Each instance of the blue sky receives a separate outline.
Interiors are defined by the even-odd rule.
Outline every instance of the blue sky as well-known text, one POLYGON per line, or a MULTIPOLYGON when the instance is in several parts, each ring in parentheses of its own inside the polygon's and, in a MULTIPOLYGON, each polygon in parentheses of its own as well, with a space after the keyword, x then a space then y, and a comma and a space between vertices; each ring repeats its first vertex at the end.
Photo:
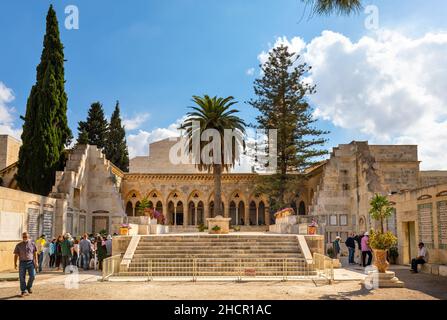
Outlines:
MULTIPOLYGON (((0 3, 0 27, 2 31, 0 57, 0 82, 14 96, 0 100, 9 115, 0 119, 0 128, 21 129, 19 115, 24 114, 27 97, 35 79, 35 70, 40 58, 45 27, 45 17, 49 4, 53 2, 59 19, 62 40, 65 46, 67 91, 69 99, 69 123, 76 136, 77 121, 84 120, 90 104, 95 101, 102 101, 107 115, 111 114, 116 100, 120 100, 123 115, 133 130, 128 130, 133 155, 140 154, 147 149, 140 145, 155 138, 154 129, 162 132, 187 112, 192 94, 233 95, 240 102, 238 106, 244 119, 251 123, 257 113, 243 102, 253 97, 253 81, 259 74, 259 55, 269 50, 279 37, 290 40, 299 37, 307 45, 317 38, 324 42, 334 39, 343 45, 343 39, 332 36, 322 37, 323 30, 329 30, 344 37, 355 44, 364 36, 380 43, 404 43, 395 37, 379 40, 378 32, 366 29, 364 25, 366 14, 348 17, 311 17, 300 0, 170 0, 162 1, 134 0, 127 2, 95 0, 45 1, 5 0, 0 3), (65 15, 64 10, 67 5, 75 5, 79 8, 80 30, 65 30, 64 25, 65 15), (247 74, 250 68, 255 68, 254 74, 247 74)), ((343 79, 325 82, 335 84, 330 87, 323 82, 330 77, 323 72, 330 63, 348 66, 353 60, 344 49, 344 54, 337 60, 327 58, 313 78, 321 96, 311 102, 318 109, 317 101, 323 105, 318 126, 330 130, 328 148, 352 140, 369 140, 376 143, 425 142, 417 140, 419 134, 404 129, 384 132, 377 126, 383 121, 373 118, 362 126, 352 125, 353 118, 334 117, 336 113, 352 112, 348 105, 332 110, 329 102, 333 97, 329 92, 344 92, 343 79)), ((446 1, 366 1, 365 5, 374 4, 379 9, 380 29, 407 37, 416 43, 428 33, 434 33, 443 39, 447 26, 445 15, 447 5, 446 1)), ((439 149, 434 146, 421 155, 426 157, 429 168, 439 167, 442 162, 432 149, 439 149)), ((400 56, 404 57, 415 51, 407 46, 397 56, 386 58, 390 65, 400 56)), ((350 87, 349 93, 355 96, 364 96, 362 90, 371 91, 371 87, 350 87)), ((387 100, 387 110, 400 107, 405 95, 398 100, 387 100)), ((431 119, 443 128, 447 117, 431 119)), ((369 47, 362 52, 368 58, 374 47, 369 47)), ((442 93, 436 92, 431 95, 444 102, 442 93)), ((335 48, 325 48, 329 54, 335 48)), ((393 49, 384 49, 388 55, 393 49)), ((308 61, 317 61, 313 55, 308 61)), ((359 105, 350 108, 364 108, 359 105)))

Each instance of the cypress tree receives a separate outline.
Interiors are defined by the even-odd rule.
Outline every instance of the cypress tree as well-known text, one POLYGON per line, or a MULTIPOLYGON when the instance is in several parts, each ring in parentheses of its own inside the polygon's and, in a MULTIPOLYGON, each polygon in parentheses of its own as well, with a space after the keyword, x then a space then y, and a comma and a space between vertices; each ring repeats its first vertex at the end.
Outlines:
POLYGON ((18 171, 16 177, 18 185, 21 190, 47 196, 52 188, 55 178, 55 172, 62 169, 65 162, 64 147, 70 143, 72 135, 67 123, 67 96, 65 92, 64 63, 64 48, 61 42, 56 14, 52 6, 50 6, 46 20, 46 33, 43 43, 43 49, 40 63, 37 67, 36 83, 32 88, 27 103, 25 117, 20 117, 24 120, 22 136, 22 145, 19 152, 18 171))
POLYGON ((103 108, 100 102, 96 102, 91 105, 89 110, 87 120, 79 122, 78 126, 78 130, 79 134, 77 144, 88 144, 97 146, 100 150, 101 149, 105 148, 108 131, 108 123, 105 117, 104 113, 103 108), (86 142, 85 138, 85 134, 81 134, 86 131, 88 138, 86 142), (81 137, 84 141, 79 141, 81 137))
POLYGON ((256 118, 260 129, 277 129, 277 170, 275 174, 260 176, 257 185, 258 191, 269 195, 271 201, 270 208, 277 209, 289 206, 296 196, 303 177, 303 170, 316 163, 314 159, 326 154, 326 150, 319 149, 327 140, 322 136, 328 132, 316 129, 313 125, 316 121, 312 116, 312 110, 307 101, 307 97, 315 92, 315 87, 305 83, 302 79, 311 68, 305 63, 294 65, 300 56, 290 52, 287 46, 282 45, 271 50, 267 63, 261 66, 263 73, 262 78, 255 80, 254 89, 257 99, 253 99, 248 103, 259 111, 260 115, 256 118))
POLYGON ((126 172, 128 171, 129 163, 128 149, 125 136, 125 129, 121 123, 119 102, 117 100, 116 106, 111 118, 110 123, 109 130, 107 138, 105 150, 106 158, 109 160, 123 171, 126 172))

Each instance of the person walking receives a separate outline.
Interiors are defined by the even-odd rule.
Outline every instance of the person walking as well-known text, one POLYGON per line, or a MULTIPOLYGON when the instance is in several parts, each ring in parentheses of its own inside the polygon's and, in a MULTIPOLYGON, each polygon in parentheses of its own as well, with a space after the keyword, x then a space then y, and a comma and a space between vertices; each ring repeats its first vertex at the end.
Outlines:
POLYGON ((362 261, 364 267, 371 265, 372 259, 372 251, 369 245, 369 234, 370 233, 366 232, 365 233, 361 240, 362 261), (366 258, 367 255, 368 257, 368 261, 367 263, 365 262, 366 258))
POLYGON ((80 266, 78 264, 80 255, 79 245, 79 241, 75 238, 74 237, 73 246, 73 256, 71 262, 72 265, 78 267, 80 266))
POLYGON ((56 259, 56 240, 54 237, 49 245, 49 254, 50 258, 49 265, 50 269, 54 268, 56 259))
POLYGON ((355 233, 352 233, 347 239, 345 243, 348 249, 348 262, 351 266, 351 264, 355 264, 354 258, 355 256, 355 233))
POLYGON ((66 267, 70 265, 73 254, 73 245, 71 241, 70 240, 70 234, 67 233, 64 237, 64 239, 61 244, 61 250, 62 260, 63 272, 65 272, 66 271, 66 267))
POLYGON ((14 265, 15 269, 19 268, 19 276, 20 282, 21 298, 29 294, 32 294, 32 286, 35 279, 36 271, 38 267, 37 249, 35 244, 31 241, 27 232, 22 233, 22 242, 16 245, 14 252, 14 265), (27 271, 29 277, 26 283, 26 275, 27 271), (17 260, 19 260, 19 267, 17 264, 17 260))
POLYGON ((357 260, 359 265, 362 266, 362 257, 361 244, 361 240, 364 235, 364 233, 362 233, 360 234, 355 236, 355 240, 357 244, 358 252, 356 256, 357 260))
POLYGON ((106 248, 107 256, 108 257, 112 256, 112 236, 110 235, 108 235, 106 240, 105 243, 106 248))
POLYGON ((81 264, 84 271, 89 270, 90 258, 91 246, 91 242, 88 238, 88 235, 85 233, 79 244, 79 248, 81 259, 81 264))
POLYGON ((45 237, 46 238, 45 234, 42 234, 35 242, 36 248, 37 248, 38 266, 39 264, 38 271, 39 273, 42 272, 42 264, 44 256, 44 247, 46 243, 45 237))
POLYGON ((60 269, 60 267, 62 260, 62 249, 61 245, 64 240, 62 236, 63 235, 59 235, 59 236, 56 242, 56 256, 55 267, 57 267, 57 271, 61 270, 60 269))
POLYGON ((107 255, 107 250, 105 244, 105 240, 104 242, 102 236, 98 236, 96 242, 96 249, 98 261, 98 269, 101 270, 102 270, 103 262, 107 255))
POLYGON ((334 258, 337 259, 339 259, 340 249, 340 240, 341 240, 340 236, 337 236, 333 243, 334 258))

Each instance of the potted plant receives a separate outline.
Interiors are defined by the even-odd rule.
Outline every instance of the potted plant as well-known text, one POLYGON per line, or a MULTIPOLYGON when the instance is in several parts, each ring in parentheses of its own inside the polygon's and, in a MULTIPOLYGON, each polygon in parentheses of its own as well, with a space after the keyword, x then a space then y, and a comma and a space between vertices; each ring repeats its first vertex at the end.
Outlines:
POLYGON ((372 199, 370 203, 371 208, 369 212, 372 219, 380 222, 380 231, 371 230, 369 238, 369 246, 373 249, 374 257, 374 264, 380 273, 385 273, 389 266, 387 259, 387 251, 397 244, 397 237, 389 231, 384 232, 384 221, 393 214, 393 209, 390 205, 387 197, 379 194, 376 194, 372 199))
POLYGON ((221 229, 222 228, 217 225, 216 225, 211 229, 210 233, 213 234, 219 234, 221 230, 221 229))
POLYGON ((393 264, 397 264, 397 259, 399 255, 397 246, 394 246, 390 248, 388 252, 389 254, 390 263, 393 264))
POLYGON ((233 229, 235 232, 239 232, 241 230, 240 226, 234 226, 233 229))
POLYGON ((327 251, 327 255, 331 258, 333 258, 334 254, 334 250, 332 246, 330 247, 328 247, 327 251))
POLYGON ((316 221, 313 218, 312 221, 310 225, 308 225, 308 235, 315 235, 317 233, 317 229, 318 225, 316 221))

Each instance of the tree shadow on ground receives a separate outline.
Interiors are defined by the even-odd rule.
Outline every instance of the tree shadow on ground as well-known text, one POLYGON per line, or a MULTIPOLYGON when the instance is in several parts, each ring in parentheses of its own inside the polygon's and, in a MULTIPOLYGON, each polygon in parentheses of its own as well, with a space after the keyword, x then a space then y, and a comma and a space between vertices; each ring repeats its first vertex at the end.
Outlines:
POLYGON ((443 300, 447 300, 447 277, 439 276, 428 274, 421 273, 413 274, 408 270, 397 269, 399 270, 393 270, 396 274, 399 280, 403 281, 406 289, 417 291, 424 293, 435 298, 443 300))
POLYGON ((371 295, 371 290, 370 290, 366 288, 362 285, 361 289, 353 291, 344 292, 340 292, 337 294, 329 294, 323 295, 319 298, 325 300, 351 300, 352 297, 361 297, 366 299, 366 298, 370 293, 371 295))

